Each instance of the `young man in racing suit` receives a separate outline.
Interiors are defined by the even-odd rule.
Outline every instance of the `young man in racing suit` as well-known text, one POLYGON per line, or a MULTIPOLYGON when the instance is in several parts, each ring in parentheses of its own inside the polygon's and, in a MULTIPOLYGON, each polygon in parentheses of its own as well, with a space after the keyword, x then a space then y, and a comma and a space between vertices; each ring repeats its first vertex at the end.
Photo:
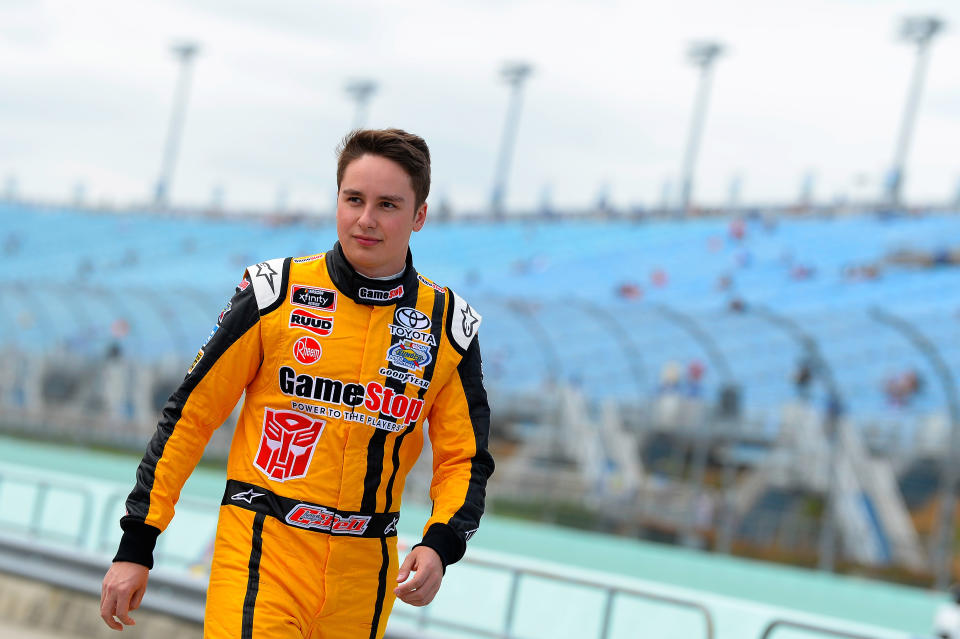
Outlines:
POLYGON ((182 384, 168 402, 138 470, 136 485, 128 498, 119 550, 103 582, 101 615, 108 626, 121 631, 144 594, 157 536, 169 523, 181 489, 213 431, 226 419, 244 390, 246 395, 231 445, 206 604, 204 637, 382 638, 395 596, 413 605, 427 605, 436 594, 446 566, 460 559, 483 511, 485 484, 495 465, 487 450, 489 411, 483 386, 477 332, 481 316, 458 295, 416 273, 408 246, 410 234, 425 224, 429 183, 429 151, 421 138, 399 130, 357 131, 344 141, 338 164, 337 244, 325 254, 265 261, 249 267, 208 340, 201 347, 182 384), (432 511, 421 540, 398 568, 396 529, 405 477, 420 455, 426 421, 433 450, 432 511))

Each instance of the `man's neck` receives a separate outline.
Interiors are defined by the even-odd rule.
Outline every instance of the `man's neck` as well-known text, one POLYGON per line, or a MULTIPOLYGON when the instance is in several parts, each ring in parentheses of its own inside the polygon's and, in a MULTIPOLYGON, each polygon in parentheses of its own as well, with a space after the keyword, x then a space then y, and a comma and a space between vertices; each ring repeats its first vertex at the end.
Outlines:
POLYGON ((375 277, 365 274, 358 269, 354 269, 360 274, 369 279, 383 281, 395 279, 402 276, 406 269, 405 265, 399 272, 392 275, 375 277))

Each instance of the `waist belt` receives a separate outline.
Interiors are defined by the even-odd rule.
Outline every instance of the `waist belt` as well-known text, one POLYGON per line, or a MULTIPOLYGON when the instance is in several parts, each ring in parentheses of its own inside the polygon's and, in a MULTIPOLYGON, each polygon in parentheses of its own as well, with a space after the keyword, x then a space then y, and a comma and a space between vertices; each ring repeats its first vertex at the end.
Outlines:
POLYGON ((397 536, 396 526, 399 519, 399 512, 375 513, 365 513, 345 511, 278 495, 265 488, 228 478, 222 505, 234 506, 271 516, 291 526, 333 535, 343 535, 367 538, 379 538, 397 536))

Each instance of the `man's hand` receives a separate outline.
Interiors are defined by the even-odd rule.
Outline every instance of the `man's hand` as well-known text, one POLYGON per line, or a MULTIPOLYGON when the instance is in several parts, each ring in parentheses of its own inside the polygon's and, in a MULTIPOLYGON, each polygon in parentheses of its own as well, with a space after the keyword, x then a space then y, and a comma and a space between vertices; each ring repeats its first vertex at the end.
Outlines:
POLYGON ((119 561, 113 563, 105 576, 102 584, 100 613, 103 620, 111 629, 122 631, 124 625, 135 625, 135 621, 129 616, 129 612, 138 608, 144 595, 148 581, 149 569, 145 566, 135 563, 119 561))
POLYGON ((418 606, 425 606, 433 600, 440 587, 443 576, 443 567, 439 555, 431 548, 424 546, 418 546, 408 554, 400 567, 397 580, 400 585, 394 590, 394 594, 401 600, 411 605, 418 606), (416 574, 407 582, 412 570, 416 574))

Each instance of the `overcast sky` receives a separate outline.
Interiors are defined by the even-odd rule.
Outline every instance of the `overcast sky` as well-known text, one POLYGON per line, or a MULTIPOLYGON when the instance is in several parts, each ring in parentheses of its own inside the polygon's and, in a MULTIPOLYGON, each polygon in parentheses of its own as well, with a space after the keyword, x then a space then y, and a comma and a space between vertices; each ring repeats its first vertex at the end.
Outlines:
POLYGON ((424 136, 433 154, 433 206, 445 197, 457 210, 475 209, 487 203, 509 94, 497 73, 505 60, 525 60, 536 68, 526 87, 509 188, 509 207, 536 207, 546 192, 556 207, 586 207, 604 188, 615 205, 658 204, 666 179, 677 185, 698 77, 684 56, 691 39, 717 39, 729 48, 717 64, 697 169, 696 201, 726 203, 732 177, 740 175, 742 201, 795 200, 805 171, 816 171, 816 199, 831 200, 839 193, 858 196, 878 191, 891 159, 915 58, 914 47, 897 41, 897 26, 903 16, 934 13, 949 23, 934 43, 910 153, 905 192, 908 199, 948 200, 958 191, 960 165, 960 1, 811 0, 523 1, 320 2, 299 0, 69 1, 1 0, 0 5, 0 180, 14 176, 21 196, 69 200, 78 182, 85 184, 87 201, 120 204, 148 199, 159 172, 178 68, 169 48, 174 41, 192 39, 200 43, 172 195, 174 203, 206 206, 219 185, 227 208, 268 208, 285 189, 289 207, 330 209, 335 197, 334 147, 353 122, 354 106, 343 89, 351 78, 372 78, 381 85, 369 108, 368 126, 404 128, 424 136))

